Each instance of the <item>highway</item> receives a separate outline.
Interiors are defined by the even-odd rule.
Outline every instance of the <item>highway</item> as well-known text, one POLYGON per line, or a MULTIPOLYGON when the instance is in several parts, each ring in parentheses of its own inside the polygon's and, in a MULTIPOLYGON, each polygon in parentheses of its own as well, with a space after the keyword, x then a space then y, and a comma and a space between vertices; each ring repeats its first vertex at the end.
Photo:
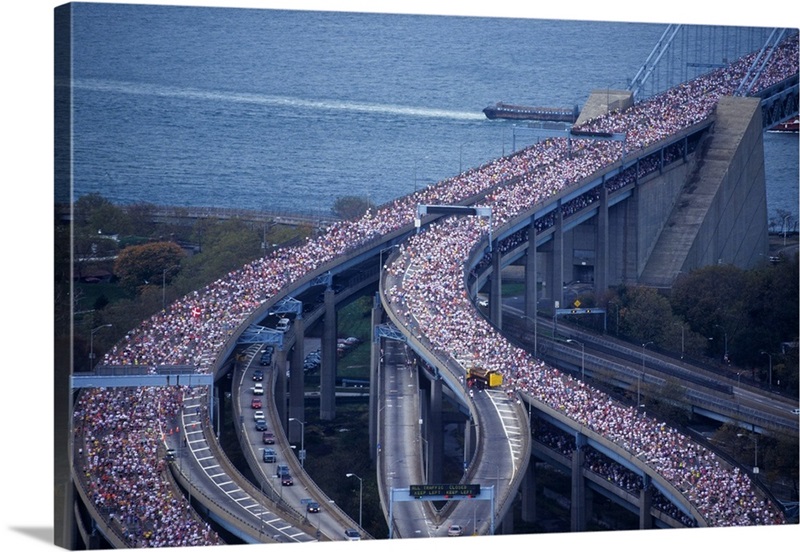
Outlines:
MULTIPOLYGON (((507 514, 518 491, 530 457, 530 433, 527 409, 517 400, 520 395, 546 415, 618 455, 621 460, 642 471, 698 521, 704 521, 692 501, 656 471, 661 459, 634 452, 587 428, 591 425, 578 410, 583 403, 576 398, 588 391, 568 378, 556 378, 573 397, 556 407, 530 395, 491 390, 470 397, 463 384, 463 350, 445 350, 430 343, 431 334, 419 325, 421 312, 404 313, 381 293, 380 299, 389 321, 405 335, 407 347, 433 367, 433 395, 438 398, 443 386, 468 411, 475 424, 477 447, 470 458, 462 481, 475 482, 492 491, 492 501, 461 501, 434 518, 427 507, 405 505, 423 501, 400 501, 395 515, 395 501, 390 498, 391 528, 401 538, 442 535, 451 519, 467 526, 470 518, 475 520, 475 533, 494 533, 495 523, 507 514)), ((353 521, 337 517, 337 510, 305 475, 285 442, 276 447, 298 480, 293 487, 273 486, 273 473, 261 463, 259 435, 252 426, 247 388, 257 347, 248 351, 248 360, 234 371, 243 440, 250 444, 250 461, 258 464, 262 489, 242 477, 227 463, 216 441, 210 422, 215 412, 203 410, 210 404, 210 395, 204 390, 185 397, 180 417, 181 430, 165 427, 164 444, 181 453, 169 462, 172 473, 189 489, 197 508, 241 531, 240 538, 250 543, 265 540, 309 540, 342 538, 342 529, 353 521), (317 498, 324 510, 312 522, 301 507, 304 498, 317 498)), ((382 256, 387 245, 399 243, 419 225, 401 218, 377 231, 367 225, 364 235, 340 250, 326 251, 327 257, 288 255, 280 257, 282 274, 257 282, 262 287, 237 289, 237 284, 254 285, 249 277, 265 268, 259 267, 233 274, 214 293, 212 302, 193 296, 184 304, 173 305, 171 313, 185 308, 177 318, 197 321, 189 333, 182 326, 172 333, 166 321, 158 321, 169 347, 166 356, 178 364, 196 365, 201 369, 216 372, 226 363, 246 329, 259 322, 278 301, 313 288, 316 278, 335 269, 341 271, 382 256), (216 299, 221 296, 237 298, 233 315, 231 304, 216 299), (190 337, 189 346, 179 341, 190 337), (194 341, 197 334, 208 338, 194 341)), ((412 461, 408 443, 420 444, 421 434, 412 439, 415 417, 418 433, 421 418, 407 387, 423 371, 401 370, 393 355, 394 381, 388 368, 382 390, 387 399, 398 397, 393 406, 383 402, 381 430, 385 475, 394 474, 391 489, 402 488, 420 476, 420 460, 412 461), (390 414, 405 435, 395 444, 385 437, 397 428, 389 423, 390 414)), ((400 261, 402 269, 385 275, 382 289, 401 287, 417 274, 427 273, 431 252, 406 250, 400 261)), ((546 200, 547 205, 560 205, 561 198, 578 199, 605 182, 605 174, 593 173, 546 200)), ((533 205, 517 218, 497 223, 504 237, 535 222, 533 205)), ((472 315, 469 305, 451 307, 447 297, 442 303, 449 306, 446 316, 472 315)), ((142 364, 152 365, 150 350, 131 340, 142 364)), ((629 152, 623 163, 603 169, 620 173, 624 163, 637 163, 636 155, 629 152)), ((270 371, 270 387, 285 376, 282 368, 270 371)), ((458 277, 476 265, 461 259, 458 277)), ((418 293, 444 293, 452 291, 441 285, 418 293)), ((273 428, 281 427, 274 412, 267 416, 273 428)), ((554 375, 542 367, 535 377, 550 378, 554 375)), ((622 418, 645 422, 621 409, 622 418)), ((150 433, 142 438, 143 445, 159 437, 150 433)), ((667 139, 648 151, 672 146, 667 139)), ((691 485, 685 492, 695 499, 699 498, 691 485)), ((706 119, 695 132, 701 133, 710 124, 706 119)), ((470 352, 473 344, 465 340, 460 346, 470 352)), ((311 243, 309 249, 318 253, 317 244, 311 243)), ((475 250, 482 256, 479 242, 475 250)))

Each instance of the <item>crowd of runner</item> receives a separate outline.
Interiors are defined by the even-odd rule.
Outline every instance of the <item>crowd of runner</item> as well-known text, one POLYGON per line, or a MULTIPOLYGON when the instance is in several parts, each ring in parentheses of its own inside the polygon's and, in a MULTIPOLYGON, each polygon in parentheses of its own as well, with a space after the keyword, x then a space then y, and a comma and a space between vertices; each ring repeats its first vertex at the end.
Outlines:
MULTIPOLYGON (((164 364, 195 366, 200 373, 211 369, 225 343, 250 314, 301 277, 386 234, 413 224, 418 204, 454 204, 483 196, 478 203, 492 206, 492 225, 498 226, 573 183, 601 170, 604 166, 711 116, 719 97, 732 93, 732 84, 742 79, 747 69, 746 60, 677 87, 622 112, 614 112, 586 124, 584 129, 627 133, 626 143, 605 141, 549 139, 374 209, 358 220, 338 222, 302 246, 280 249, 177 301, 136 328, 105 354, 101 364, 155 367, 164 364)), ((722 468, 710 452, 703 450, 669 428, 620 405, 510 346, 493 328, 478 318, 463 288, 462 266, 472 246, 485 237, 489 221, 470 218, 441 222, 403 246, 401 260, 390 269, 396 280, 386 296, 436 349, 447 352, 466 343, 488 364, 504 371, 511 392, 530 394, 640 455, 685 493, 712 525, 763 524, 782 521, 779 511, 755 498, 748 479, 736 469, 722 468), (418 268, 410 279, 408 267, 418 268)), ((125 529, 138 528, 132 537, 137 546, 175 546, 220 543, 219 537, 195 518, 186 501, 163 486, 162 466, 155 453, 163 442, 160 420, 175 414, 173 390, 145 389, 130 391, 95 390, 82 392, 74 409, 75 427, 83 431, 78 461, 96 505, 114 514, 114 523, 125 529)), ((768 70, 763 73, 769 83, 797 72, 797 36, 776 50, 768 70)))

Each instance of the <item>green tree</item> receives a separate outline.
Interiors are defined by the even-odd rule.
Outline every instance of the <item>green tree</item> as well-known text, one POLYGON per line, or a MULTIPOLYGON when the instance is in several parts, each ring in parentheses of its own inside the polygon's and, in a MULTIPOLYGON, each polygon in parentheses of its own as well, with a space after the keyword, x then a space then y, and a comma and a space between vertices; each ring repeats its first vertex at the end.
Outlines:
POLYGON ((170 281, 179 270, 179 264, 186 255, 180 247, 172 242, 155 242, 142 245, 127 247, 121 250, 114 264, 114 273, 119 279, 122 286, 132 290, 138 289, 146 285, 160 286, 170 281))
POLYGON ((77 230, 92 234, 99 234, 108 235, 130 233, 132 226, 131 219, 126 210, 112 203, 98 194, 88 194, 78 199, 74 204, 75 224, 77 230))
POLYGON ((343 196, 336 199, 332 208, 332 212, 336 215, 344 219, 354 219, 360 217, 366 213, 366 211, 374 206, 367 198, 360 196, 343 196))
POLYGON ((669 301, 655 289, 640 286, 629 286, 624 288, 621 297, 623 305, 620 317, 620 331, 631 339, 643 342, 651 341, 660 346, 668 346, 668 337, 673 319, 671 307, 669 301))

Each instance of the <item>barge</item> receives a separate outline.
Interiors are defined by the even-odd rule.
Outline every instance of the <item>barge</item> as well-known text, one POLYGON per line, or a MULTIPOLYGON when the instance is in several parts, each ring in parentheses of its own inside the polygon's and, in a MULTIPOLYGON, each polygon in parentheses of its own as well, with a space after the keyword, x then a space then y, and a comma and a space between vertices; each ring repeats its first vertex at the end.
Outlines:
POLYGON ((482 110, 488 119, 505 119, 528 120, 553 121, 573 123, 577 120, 579 113, 578 105, 572 108, 559 108, 537 107, 526 106, 510 104, 502 102, 498 102, 495 104, 487 107, 482 110))

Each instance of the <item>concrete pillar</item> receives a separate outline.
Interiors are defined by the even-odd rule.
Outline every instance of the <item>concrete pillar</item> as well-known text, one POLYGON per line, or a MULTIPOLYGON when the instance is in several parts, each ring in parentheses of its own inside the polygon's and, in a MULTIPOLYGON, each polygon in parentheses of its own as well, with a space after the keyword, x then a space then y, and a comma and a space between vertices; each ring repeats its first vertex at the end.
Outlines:
POLYGON ((337 368, 337 317, 334 291, 328 287, 324 293, 324 302, 325 310, 321 348, 322 356, 322 363, 320 371, 320 419, 326 421, 335 419, 335 395, 337 368))
POLYGON ((549 296, 555 303, 556 300, 563 309, 563 286, 564 282, 563 273, 563 220, 560 200, 555 211, 555 220, 553 233, 549 246, 547 265, 547 278, 546 278, 549 296))
MULTIPOLYGON (((288 417, 304 421, 304 376, 303 365, 305 357, 304 347, 305 331, 305 321, 301 318, 297 318, 292 325, 295 336, 295 344, 291 352, 290 359, 289 402, 288 417)), ((292 422, 287 426, 289 443, 300 443, 302 436, 302 423, 292 422)))
MULTIPOLYGON (((525 259, 525 287, 524 306, 526 319, 525 320, 525 328, 536 336, 537 334, 537 327, 533 321, 536 320, 538 299, 537 276, 538 268, 536 247, 535 230, 534 224, 531 223, 528 230, 529 234, 529 243, 525 259)), ((538 340, 535 336, 534 340, 536 349, 538 349, 538 340)))
POLYGON ((651 514, 653 491, 653 485, 651 484, 650 477, 645 474, 643 476, 643 488, 640 492, 639 527, 641 529, 651 529, 653 526, 653 518, 651 514))
POLYGON ((597 296, 602 296, 608 288, 609 284, 608 276, 609 272, 608 266, 609 250, 609 225, 608 202, 608 193, 605 185, 601 185, 600 190, 600 198, 598 206, 594 275, 594 286, 597 296))
POLYGON ((501 522, 500 531, 495 531, 495 534, 514 534, 514 507, 509 508, 501 522))
POLYGON ((429 408, 428 415, 428 422, 429 430, 427 431, 428 447, 428 456, 427 463, 429 467, 428 476, 428 481, 435 483, 443 481, 443 455, 444 457, 443 447, 442 402, 442 380, 437 378, 431 382, 431 387, 429 408))
POLYGON ((521 509, 521 520, 527 523, 536 522, 536 474, 536 461, 532 457, 529 462, 527 471, 521 485, 522 490, 521 509))
POLYGON ((490 280, 490 297, 489 295, 491 321, 499 328, 502 328, 502 286, 501 253, 499 248, 495 245, 492 252, 492 272, 490 280))
POLYGON ((576 436, 576 447, 572 457, 572 467, 571 474, 572 478, 571 501, 571 532, 580 532, 586 530, 586 498, 587 492, 585 482, 583 475, 584 457, 585 457, 584 450, 586 439, 581 433, 576 436))

